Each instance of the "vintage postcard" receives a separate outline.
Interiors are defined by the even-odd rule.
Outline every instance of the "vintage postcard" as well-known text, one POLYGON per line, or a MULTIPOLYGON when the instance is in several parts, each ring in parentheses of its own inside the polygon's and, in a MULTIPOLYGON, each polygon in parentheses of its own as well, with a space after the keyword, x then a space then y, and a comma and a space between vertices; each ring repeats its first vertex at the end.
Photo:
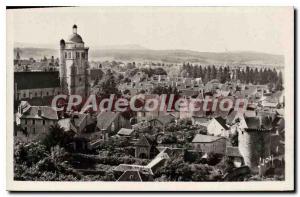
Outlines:
POLYGON ((294 191, 294 183, 294 9, 290 7, 82 7, 20 8, 8 7, 7 12, 7 107, 7 190, 14 191, 294 191))

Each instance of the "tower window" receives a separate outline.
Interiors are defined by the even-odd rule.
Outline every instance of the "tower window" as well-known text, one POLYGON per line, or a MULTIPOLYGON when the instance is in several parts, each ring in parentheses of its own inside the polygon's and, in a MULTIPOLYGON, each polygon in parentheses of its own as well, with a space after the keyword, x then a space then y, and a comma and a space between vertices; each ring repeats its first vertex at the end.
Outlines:
POLYGON ((85 57, 85 53, 82 53, 82 59, 86 58, 85 57))
POLYGON ((68 53, 68 58, 71 58, 71 52, 68 53))
POLYGON ((65 52, 65 58, 67 58, 67 52, 65 52))

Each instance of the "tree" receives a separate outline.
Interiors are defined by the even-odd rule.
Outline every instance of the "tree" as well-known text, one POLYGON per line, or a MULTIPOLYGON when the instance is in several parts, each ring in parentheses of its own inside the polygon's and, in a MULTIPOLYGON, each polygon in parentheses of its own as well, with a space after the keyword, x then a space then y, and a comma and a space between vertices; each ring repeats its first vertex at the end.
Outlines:
POLYGON ((46 146, 47 150, 49 150, 53 147, 57 145, 67 148, 67 145, 73 141, 73 135, 69 132, 67 132, 61 127, 57 124, 51 126, 50 125, 49 132, 46 136, 42 142, 42 144, 46 146))
POLYGON ((276 85, 275 90, 279 91, 283 90, 283 81, 282 72, 280 71, 278 75, 278 79, 276 85))
POLYGON ((46 148, 43 144, 35 142, 31 142, 27 144, 23 143, 15 143, 14 146, 14 162, 17 164, 24 164, 28 167, 29 167, 36 163, 48 155, 46 148))
POLYGON ((188 163, 184 162, 183 158, 182 157, 178 157, 178 158, 172 160, 168 160, 165 164, 163 168, 161 169, 162 173, 166 175, 168 177, 167 179, 171 181, 191 181, 191 178, 193 173, 188 163))
POLYGON ((96 95, 102 97, 104 97, 105 98, 110 96, 111 94, 120 95, 120 91, 118 90, 116 80, 111 70, 108 70, 103 78, 100 82, 99 85, 95 86, 96 90, 97 88, 96 95))

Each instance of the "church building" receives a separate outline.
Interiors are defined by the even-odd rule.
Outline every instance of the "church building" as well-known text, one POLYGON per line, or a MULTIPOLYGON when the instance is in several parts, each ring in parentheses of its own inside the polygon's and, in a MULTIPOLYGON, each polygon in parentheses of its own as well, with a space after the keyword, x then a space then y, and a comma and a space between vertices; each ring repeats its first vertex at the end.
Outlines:
POLYGON ((90 87, 89 84, 89 74, 88 67, 89 69, 88 58, 88 52, 89 48, 84 46, 84 43, 81 37, 77 32, 77 25, 73 25, 73 32, 66 41, 63 38, 60 42, 60 82, 62 90, 62 93, 69 95, 73 94, 74 95, 88 96, 90 87))

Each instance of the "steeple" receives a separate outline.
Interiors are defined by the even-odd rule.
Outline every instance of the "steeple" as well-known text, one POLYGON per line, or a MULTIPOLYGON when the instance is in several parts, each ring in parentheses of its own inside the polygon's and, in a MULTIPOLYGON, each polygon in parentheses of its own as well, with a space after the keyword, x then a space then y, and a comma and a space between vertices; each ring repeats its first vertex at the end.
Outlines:
POLYGON ((73 26, 73 33, 76 34, 77 34, 77 25, 75 23, 73 26))

